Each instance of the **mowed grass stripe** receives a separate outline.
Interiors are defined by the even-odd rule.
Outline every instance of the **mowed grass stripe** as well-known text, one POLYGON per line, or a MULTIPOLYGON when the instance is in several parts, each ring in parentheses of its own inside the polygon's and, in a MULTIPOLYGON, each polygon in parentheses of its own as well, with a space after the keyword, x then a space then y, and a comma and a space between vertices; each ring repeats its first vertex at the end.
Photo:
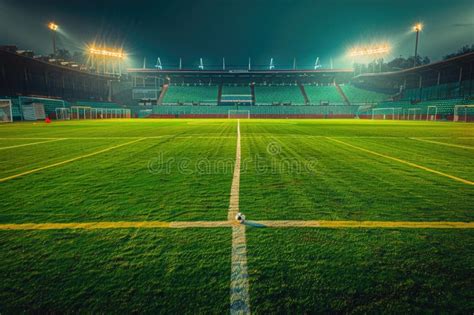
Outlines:
POLYGON ((3 178, 0 178, 0 182, 3 182, 20 177, 34 173, 47 169, 59 166, 70 163, 75 161, 93 156, 110 151, 115 149, 135 143, 146 139, 144 137, 139 139, 135 140, 121 144, 110 147, 97 151, 66 160, 41 167, 3 178))
POLYGON ((253 225, 257 227, 265 227, 284 228, 298 227, 302 228, 306 227, 321 228, 407 228, 430 229, 470 229, 474 228, 474 222, 454 222, 444 221, 432 222, 430 221, 426 222, 404 221, 345 221, 315 220, 310 220, 306 221, 302 220, 268 220, 264 221, 249 222, 248 224, 252 226, 253 225))
POLYGON ((410 138, 410 139, 419 141, 429 143, 436 144, 453 147, 465 149, 474 150, 474 147, 462 145, 447 143, 445 143, 437 141, 430 140, 419 138, 410 138))
POLYGON ((17 148, 22 147, 35 145, 48 143, 51 142, 62 141, 68 139, 66 138, 61 138, 59 139, 52 139, 44 141, 30 143, 15 145, 4 147, 0 147, 0 150, 3 150, 17 148))
POLYGON ((228 228, 232 227, 239 240, 236 244, 236 250, 240 251, 245 245, 245 232, 242 239, 242 231, 246 226, 256 228, 363 228, 399 228, 422 229, 474 229, 474 222, 444 221, 342 221, 320 220, 264 220, 260 221, 247 221, 244 226, 234 221, 178 221, 174 222, 158 221, 149 221, 85 222, 55 223, 40 223, 0 224, 0 230, 16 230, 20 231, 37 230, 73 230, 77 229, 86 230, 111 229, 157 229, 168 228, 175 229, 198 228, 228 228))
POLYGON ((474 185, 474 182, 452 175, 439 171, 423 166, 401 159, 384 154, 383 154, 370 150, 354 145, 350 144, 334 138, 328 137, 326 138, 338 143, 367 153, 388 159, 407 165, 420 169, 442 176, 449 178, 462 183, 470 185, 474 185))

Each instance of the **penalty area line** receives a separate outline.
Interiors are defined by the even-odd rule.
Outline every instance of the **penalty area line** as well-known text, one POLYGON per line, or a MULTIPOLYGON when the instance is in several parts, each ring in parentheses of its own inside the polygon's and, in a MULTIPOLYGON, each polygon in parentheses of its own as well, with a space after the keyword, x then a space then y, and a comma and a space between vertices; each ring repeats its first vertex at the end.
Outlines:
POLYGON ((15 145, 4 147, 0 147, 0 150, 3 150, 17 148, 21 147, 30 146, 47 143, 60 141, 67 140, 67 138, 61 138, 57 139, 52 139, 44 141, 30 143, 15 145))
POLYGON ((59 166, 73 162, 82 159, 94 156, 103 153, 128 145, 144 140, 146 138, 141 138, 136 140, 124 143, 97 151, 87 154, 56 163, 34 169, 17 174, 8 177, 0 178, 0 182, 3 182, 20 177, 34 173, 47 169, 59 166))
POLYGON ((422 142, 430 143, 435 144, 447 146, 452 147, 460 148, 465 149, 474 150, 474 147, 470 146, 461 145, 448 143, 444 143, 442 142, 436 141, 420 138, 413 137, 409 139, 416 140, 422 142))
POLYGON ((385 158, 394 161, 416 168, 432 173, 449 178, 462 183, 470 185, 474 185, 474 182, 455 176, 439 171, 423 166, 401 159, 397 158, 370 150, 354 145, 347 143, 331 137, 326 138, 330 140, 338 143, 358 150, 364 152, 377 156, 385 158))

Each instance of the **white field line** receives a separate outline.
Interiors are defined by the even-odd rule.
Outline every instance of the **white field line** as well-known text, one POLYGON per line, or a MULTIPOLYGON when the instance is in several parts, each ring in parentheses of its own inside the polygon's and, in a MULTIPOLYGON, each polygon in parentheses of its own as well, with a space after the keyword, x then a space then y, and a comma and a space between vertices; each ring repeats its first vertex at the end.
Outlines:
POLYGON ((459 182, 469 185, 474 185, 474 182, 469 180, 439 171, 420 165, 401 159, 391 156, 374 151, 370 150, 354 145, 348 143, 331 137, 327 137, 327 139, 352 148, 364 152, 387 159, 394 161, 416 168, 435 174, 446 177, 459 182))
MULTIPOLYGON (((233 236, 235 232, 235 238, 233 244, 233 254, 241 257, 240 262, 244 263, 246 268, 246 256, 242 256, 245 252, 245 234, 238 230, 245 226, 235 222, 225 221, 174 221, 170 222, 164 221, 100 221, 98 222, 32 223, 10 223, 0 224, 0 231, 11 230, 24 231, 33 230, 89 230, 112 229, 160 229, 164 228, 175 229, 198 228, 206 229, 221 228, 233 228, 233 236)), ((474 229, 474 222, 448 221, 339 221, 317 220, 263 220, 261 221, 247 221, 245 225, 255 228, 308 228, 351 229, 355 228, 372 229, 474 229)), ((237 269, 239 277, 241 269, 237 269)))
MULTIPOLYGON (((166 137, 187 138, 229 138, 234 136, 210 136, 205 134, 201 134, 187 134, 179 136, 172 135, 142 136, 93 136, 89 137, 85 136, 71 137, 0 137, 0 140, 96 140, 94 139, 101 140, 128 139, 154 139, 166 137)), ((408 139, 411 137, 401 136, 329 136, 329 137, 337 139, 359 139, 408 139)), ((327 138, 328 136, 322 135, 294 134, 280 134, 277 138, 284 137, 295 138, 300 137, 327 138)), ((453 137, 436 136, 432 137, 412 137, 418 139, 474 139, 474 137, 453 137)), ((268 133, 252 133, 252 136, 241 136, 244 137, 253 137, 257 135, 264 136, 275 136, 274 134, 268 133)))
POLYGON ((410 139, 428 143, 437 144, 452 147, 460 148, 465 149, 474 150, 474 147, 472 146, 459 145, 457 144, 445 143, 437 141, 430 140, 421 138, 417 138, 413 137, 415 138, 410 138, 410 139))
POLYGON ((59 166, 79 160, 93 156, 110 151, 121 147, 135 143, 146 139, 144 138, 139 139, 128 142, 110 147, 103 149, 97 151, 66 160, 45 166, 34 169, 17 174, 8 177, 0 178, 0 183, 3 182, 20 177, 41 171, 47 169, 59 166))
POLYGON ((48 143, 51 142, 61 141, 66 140, 66 138, 62 138, 60 139, 52 139, 44 141, 23 144, 10 146, 4 147, 0 147, 0 150, 3 150, 17 148, 22 147, 35 145, 48 143))
MULTIPOLYGON (((247 258, 246 237, 245 235, 246 229, 245 225, 233 225, 232 230, 232 243, 230 297, 230 314, 250 314, 249 286, 247 266, 247 258)), ((235 221, 235 217, 239 210, 240 171, 241 159, 241 147, 240 124, 240 119, 237 122, 237 138, 236 155, 234 171, 232 183, 228 215, 228 221, 235 221)))

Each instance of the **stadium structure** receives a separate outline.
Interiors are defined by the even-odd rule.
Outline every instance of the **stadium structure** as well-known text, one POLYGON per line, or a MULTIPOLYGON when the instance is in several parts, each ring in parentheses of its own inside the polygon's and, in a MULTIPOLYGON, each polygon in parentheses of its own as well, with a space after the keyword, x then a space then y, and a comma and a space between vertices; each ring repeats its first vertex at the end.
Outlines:
POLYGON ((131 68, 123 75, 100 74, 87 72, 45 62, 17 52, 15 48, 3 47, 0 51, 0 95, 12 104, 12 120, 35 119, 29 114, 28 105, 44 106, 44 115, 38 115, 38 119, 48 116, 53 119, 87 119, 136 117, 145 118, 224 118, 237 116, 251 118, 346 118, 412 120, 440 120, 473 121, 474 74, 473 70, 474 52, 439 62, 394 72, 355 74, 352 69, 255 69, 248 66, 217 70, 193 69, 131 68))
MULTIPOLYGON (((474 154, 474 99, 474 47, 467 46, 434 64, 417 54, 421 21, 411 29, 416 33, 415 55, 406 59, 401 57, 384 65, 382 58, 392 50, 387 42, 352 47, 346 58, 357 57, 396 71, 363 73, 367 66, 354 64, 354 68, 323 68, 317 59, 313 66, 276 67, 272 57, 269 65, 232 65, 204 65, 201 58, 198 67, 163 66, 159 57, 154 67, 129 68, 125 50, 94 43, 72 57, 55 46, 59 24, 49 22, 54 53, 45 58, 12 46, 0 46, 0 189, 0 314, 35 313, 255 314, 452 313, 474 313, 474 154)), ((177 44, 183 39, 170 32, 177 44)), ((156 10, 167 5, 154 2, 156 10)), ((259 13, 255 26, 263 23, 259 13)))

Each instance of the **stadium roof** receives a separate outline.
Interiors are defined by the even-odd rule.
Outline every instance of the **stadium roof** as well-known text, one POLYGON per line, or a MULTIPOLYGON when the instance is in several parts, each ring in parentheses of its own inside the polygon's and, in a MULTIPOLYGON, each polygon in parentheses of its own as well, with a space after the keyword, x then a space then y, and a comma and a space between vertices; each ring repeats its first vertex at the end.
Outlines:
POLYGON ((435 72, 443 70, 447 68, 458 67, 462 65, 474 62, 474 53, 470 53, 455 57, 445 60, 437 62, 408 69, 397 71, 378 73, 369 73, 361 74, 355 77, 354 76, 354 80, 366 78, 374 78, 381 77, 386 78, 390 77, 395 79, 396 78, 403 77, 411 75, 419 75, 426 72, 435 72))
POLYGON ((47 67, 48 69, 70 73, 83 75, 112 80, 118 80, 117 76, 100 74, 88 71, 85 71, 62 65, 45 61, 38 58, 34 58, 4 49, 0 46, 0 57, 5 61, 14 64, 19 67, 28 66, 36 66, 41 65, 47 67))
POLYGON ((353 73, 354 69, 320 69, 316 70, 312 69, 302 70, 241 70, 237 69, 227 70, 165 70, 153 69, 133 68, 126 70, 130 73, 138 73, 161 74, 159 75, 168 74, 212 74, 216 75, 231 74, 306 74, 323 74, 346 73, 353 73))

